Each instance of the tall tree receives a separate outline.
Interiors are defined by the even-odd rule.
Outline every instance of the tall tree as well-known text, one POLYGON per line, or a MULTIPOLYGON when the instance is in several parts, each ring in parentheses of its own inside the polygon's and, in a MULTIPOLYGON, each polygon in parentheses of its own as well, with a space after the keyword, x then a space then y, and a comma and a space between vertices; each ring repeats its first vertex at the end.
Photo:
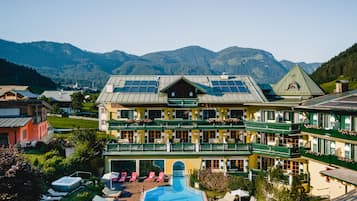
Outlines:
POLYGON ((72 109, 79 111, 80 111, 83 105, 83 102, 85 98, 83 94, 80 92, 76 92, 72 94, 71 97, 72 101, 71 105, 72 109))

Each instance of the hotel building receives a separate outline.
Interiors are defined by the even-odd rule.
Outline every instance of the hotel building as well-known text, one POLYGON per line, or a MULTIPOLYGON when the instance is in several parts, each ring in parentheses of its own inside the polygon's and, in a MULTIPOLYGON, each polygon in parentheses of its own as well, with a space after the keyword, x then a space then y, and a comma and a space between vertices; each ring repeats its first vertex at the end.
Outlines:
MULTIPOLYGON (((259 172, 265 172, 275 166, 279 166, 285 171, 284 183, 291 186, 293 175, 298 176, 306 190, 315 193, 315 177, 327 177, 315 169, 311 170, 311 164, 318 163, 321 167, 321 171, 326 166, 326 162, 316 161, 307 156, 314 147, 311 142, 315 142, 316 135, 306 131, 311 118, 310 111, 317 111, 313 107, 317 97, 321 96, 325 97, 323 92, 300 67, 296 66, 275 85, 258 85, 251 77, 242 75, 201 76, 187 75, 182 76, 172 75, 127 75, 123 76, 117 75, 111 76, 97 100, 99 111, 99 129, 117 137, 117 142, 107 144, 104 154, 106 171, 117 171, 138 172, 140 176, 147 176, 149 171, 162 172, 169 175, 173 174, 177 169, 189 175, 193 170, 209 169, 213 172, 222 172, 226 174, 234 174, 252 178, 259 172)), ((320 194, 335 197, 342 193, 323 192, 320 194)), ((351 144, 357 143, 357 139, 347 141, 351 144)), ((352 187, 347 189, 355 188, 356 184, 352 182, 352 187)))

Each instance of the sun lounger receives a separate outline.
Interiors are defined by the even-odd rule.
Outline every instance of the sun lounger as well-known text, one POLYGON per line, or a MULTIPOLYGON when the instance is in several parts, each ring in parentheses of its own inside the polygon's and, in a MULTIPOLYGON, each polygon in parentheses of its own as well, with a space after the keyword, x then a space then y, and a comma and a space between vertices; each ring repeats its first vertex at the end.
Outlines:
POLYGON ((145 179, 144 182, 152 182, 153 181, 155 176, 155 172, 151 171, 149 174, 148 178, 145 179))
POLYGON ((92 200, 93 201, 113 201, 116 199, 112 198, 106 198, 96 195, 95 196, 92 200))
POLYGON ((119 180, 117 181, 120 182, 125 182, 127 176, 127 172, 122 172, 119 180))
POLYGON ((67 195, 69 193, 65 192, 58 192, 54 190, 51 188, 49 189, 48 190, 48 194, 49 192, 50 196, 55 197, 63 196, 62 197, 67 195))
POLYGON ((133 182, 137 180, 137 173, 136 172, 132 172, 132 175, 129 181, 129 182, 133 182))
POLYGON ((164 175, 165 177, 164 172, 160 172, 158 178, 157 177, 156 182, 163 182, 164 180, 164 175))
POLYGON ((50 196, 42 195, 40 200, 43 201, 58 201, 62 199, 62 197, 60 196, 55 196, 57 197, 53 196, 50 196))

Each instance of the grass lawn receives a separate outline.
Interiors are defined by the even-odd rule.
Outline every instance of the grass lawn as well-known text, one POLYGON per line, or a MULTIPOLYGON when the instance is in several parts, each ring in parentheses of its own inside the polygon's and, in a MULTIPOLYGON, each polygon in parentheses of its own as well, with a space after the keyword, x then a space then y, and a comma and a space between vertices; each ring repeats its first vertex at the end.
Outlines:
POLYGON ((84 103, 82 107, 82 111, 85 112, 98 113, 98 109, 96 105, 94 104, 96 103, 87 102, 89 103, 84 103))
POLYGON ((64 117, 62 117, 48 116, 48 122, 55 128, 95 128, 95 129, 98 128, 98 121, 89 120, 75 119, 64 117))

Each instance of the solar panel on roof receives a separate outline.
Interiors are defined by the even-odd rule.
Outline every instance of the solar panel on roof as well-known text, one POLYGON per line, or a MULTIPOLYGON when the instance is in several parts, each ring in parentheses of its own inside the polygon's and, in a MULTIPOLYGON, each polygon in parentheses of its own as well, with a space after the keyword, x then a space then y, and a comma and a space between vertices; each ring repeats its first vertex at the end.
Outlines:
POLYGON ((118 88, 115 89, 115 92, 124 92, 131 93, 135 92, 146 93, 156 93, 157 91, 158 86, 158 82, 154 80, 126 80, 124 84, 124 87, 118 88))
POLYGON ((213 80, 211 81, 213 88, 213 90, 218 93, 228 93, 232 92, 235 93, 248 93, 250 92, 246 85, 245 86, 245 82, 237 80, 213 80))

